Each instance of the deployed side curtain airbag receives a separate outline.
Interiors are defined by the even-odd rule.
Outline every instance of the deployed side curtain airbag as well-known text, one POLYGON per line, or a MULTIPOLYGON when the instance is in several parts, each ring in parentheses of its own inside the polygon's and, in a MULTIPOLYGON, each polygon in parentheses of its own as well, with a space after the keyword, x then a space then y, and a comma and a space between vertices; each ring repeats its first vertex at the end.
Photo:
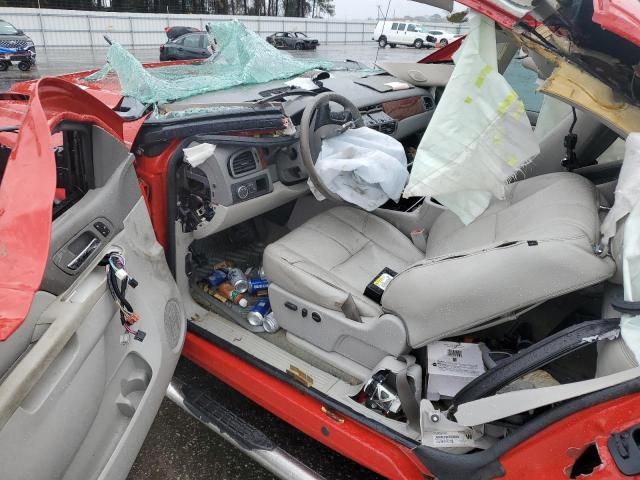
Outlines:
MULTIPOLYGON (((623 255, 623 270, 624 300, 632 302, 636 302, 640 301, 640 202, 635 205, 625 223, 623 255)), ((624 314, 621 317, 621 335, 626 344, 633 353, 639 365, 640 363, 640 315, 624 314)))
POLYGON ((602 245, 607 248, 611 239, 614 237, 619 226, 618 222, 626 217, 640 200, 640 133, 630 133, 625 142, 625 150, 624 159, 614 194, 615 196, 614 204, 603 221, 601 226, 602 238, 602 245))
POLYGON ((456 67, 418 148, 408 185, 404 192, 404 197, 419 196, 434 197, 458 216, 464 224, 469 224, 486 209, 492 196, 502 199, 505 194, 505 184, 528 162, 539 153, 539 147, 522 103, 513 89, 498 72, 497 65, 495 28, 494 22, 480 15, 474 15, 471 20, 471 30, 461 48, 454 57, 456 67))

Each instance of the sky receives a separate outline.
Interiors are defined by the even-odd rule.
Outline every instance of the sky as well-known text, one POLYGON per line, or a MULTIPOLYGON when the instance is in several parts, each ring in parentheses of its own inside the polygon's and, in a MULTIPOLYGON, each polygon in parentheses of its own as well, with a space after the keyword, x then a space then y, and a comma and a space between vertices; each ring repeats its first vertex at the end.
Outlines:
MULTIPOLYGON (((377 7, 379 4, 383 13, 386 12, 387 5, 390 0, 334 0, 334 4, 336 8, 336 14, 334 18, 339 19, 356 19, 377 18, 377 7)), ((436 13, 444 16, 447 12, 443 10, 409 0, 391 0, 389 11, 389 18, 394 17, 394 11, 396 17, 430 15, 436 13)), ((459 4, 455 6, 455 10, 459 10, 463 7, 459 4)))

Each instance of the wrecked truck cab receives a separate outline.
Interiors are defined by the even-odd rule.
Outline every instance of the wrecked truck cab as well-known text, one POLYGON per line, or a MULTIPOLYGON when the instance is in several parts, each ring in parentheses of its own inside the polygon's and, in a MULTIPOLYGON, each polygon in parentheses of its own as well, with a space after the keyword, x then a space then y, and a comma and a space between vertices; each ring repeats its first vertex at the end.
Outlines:
MULTIPOLYGON (((571 21, 590 19, 582 10, 545 14, 512 7, 492 8, 503 2, 467 2, 495 19, 509 47, 497 54, 489 20, 454 58, 454 67, 430 82, 359 69, 336 69, 335 65, 298 63, 257 40, 250 51, 233 39, 253 35, 232 21, 218 27, 219 56, 200 64, 144 69, 117 46, 110 53, 112 73, 74 82, 85 87, 49 90, 52 100, 75 96, 82 102, 104 98, 110 108, 64 110, 63 102, 31 99, 30 114, 42 128, 1 134, 17 161, 8 161, 5 179, 21 164, 71 165, 86 195, 53 222, 49 256, 41 255, 30 286, 34 300, 25 299, 9 339, 33 339, 38 325, 54 323, 16 363, 0 386, 13 400, 0 406, 3 465, 37 475, 40 469, 73 472, 126 472, 147 430, 184 339, 183 355, 309 435, 388 478, 521 478, 589 475, 606 479, 636 474, 628 463, 638 416, 638 391, 636 275, 638 120, 634 88, 634 56, 617 58, 573 38, 571 21), (355 207, 322 171, 321 155, 326 144, 357 134, 366 127, 402 144, 410 180, 403 198, 370 211, 355 207), (525 46, 544 81, 541 90, 549 97, 534 128, 500 74, 519 47, 525 46), (65 455, 17 465, 21 447, 64 413, 63 405, 103 406, 81 410, 83 430, 75 433, 65 455), (94 376, 96 397, 75 388, 61 405, 56 394, 82 371, 95 372, 94 357, 64 352, 87 352, 97 330, 105 348, 115 376, 94 376), (54 156, 16 146, 53 129, 67 140, 54 156), (33 376, 33 362, 72 360, 62 379, 36 362, 43 377, 33 376), (89 466, 86 450, 107 436, 113 440, 100 461, 89 466), (41 381, 54 383, 53 394, 44 396, 45 411, 32 406, 41 381), (464 64, 476 39, 484 64, 464 64), (450 200, 452 192, 465 202, 482 197, 471 211, 450 200), (140 109, 127 120, 122 94, 140 109), (44 124, 55 111, 72 124, 44 124), (623 155, 608 151, 618 138, 626 142, 623 155), (276 61, 290 69, 265 72, 263 66, 276 61), (514 122, 525 141, 509 143, 514 122), (87 312, 99 312, 95 324, 86 324, 87 312), (117 103, 105 92, 113 87, 121 94, 117 103), (454 95, 467 76, 465 96, 454 95)), ((281 476, 271 442, 255 442, 252 429, 215 409, 216 402, 190 386, 173 384, 169 396, 281 476)), ((339 175, 356 181, 345 189, 383 181, 342 165, 339 175)), ((332 149, 331 160, 353 160, 352 146, 332 149)), ((0 215, 0 231, 14 240, 18 227, 0 215)), ((55 199, 54 176, 47 175, 47 193, 55 199)), ((15 115, 4 97, 4 120, 15 115)))

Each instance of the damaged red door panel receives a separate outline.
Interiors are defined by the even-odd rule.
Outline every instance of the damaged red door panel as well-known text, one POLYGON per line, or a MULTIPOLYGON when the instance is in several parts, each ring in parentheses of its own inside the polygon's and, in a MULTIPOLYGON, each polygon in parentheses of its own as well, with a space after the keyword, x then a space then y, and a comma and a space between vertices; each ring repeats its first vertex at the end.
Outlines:
POLYGON ((17 329, 27 315, 34 293, 39 287, 47 260, 51 230, 52 205, 56 184, 56 175, 54 154, 51 148, 51 137, 46 116, 36 90, 30 101, 29 108, 23 120, 0 184, 0 270, 4 273, 0 279, 0 340, 4 341, 17 329))
MULTIPOLYGON (((56 189, 56 168, 51 130, 65 120, 96 124, 121 140, 123 136, 123 123, 120 117, 97 99, 76 86, 57 78, 45 78, 38 81, 31 90, 27 110, 19 126, 18 134, 4 134, 1 139, 11 151, 0 185, 0 271, 4 272, 0 280, 0 341, 6 340, 22 323, 28 312, 35 292, 39 289, 48 257, 52 220, 52 207, 56 189)), ((2 123, 11 124, 10 118, 4 118, 2 123)))

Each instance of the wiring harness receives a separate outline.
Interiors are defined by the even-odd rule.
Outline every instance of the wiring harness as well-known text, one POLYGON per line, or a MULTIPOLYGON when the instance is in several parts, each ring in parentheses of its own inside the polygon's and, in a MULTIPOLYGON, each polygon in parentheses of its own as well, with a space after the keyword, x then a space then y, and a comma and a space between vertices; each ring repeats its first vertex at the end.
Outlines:
POLYGON ((125 330, 120 340, 122 344, 128 344, 132 334, 135 340, 142 342, 147 334, 143 331, 134 329, 133 326, 139 319, 139 315, 135 312, 131 304, 126 298, 126 290, 128 285, 133 288, 137 288, 138 282, 125 270, 126 262, 125 257, 119 253, 112 252, 105 257, 104 261, 106 270, 107 284, 111 295, 114 300, 119 311, 121 323, 125 330))

